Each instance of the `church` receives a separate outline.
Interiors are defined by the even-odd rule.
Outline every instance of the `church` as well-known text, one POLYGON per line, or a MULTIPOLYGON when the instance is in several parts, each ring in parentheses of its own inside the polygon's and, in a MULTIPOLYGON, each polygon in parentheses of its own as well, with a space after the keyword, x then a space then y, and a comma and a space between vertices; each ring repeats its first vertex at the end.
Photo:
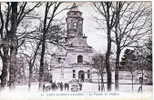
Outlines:
POLYGON ((59 49, 54 57, 55 60, 53 64, 52 62, 52 67, 50 73, 52 76, 52 80, 55 81, 64 82, 62 81, 68 82, 74 79, 75 79, 81 82, 90 82, 94 81, 98 79, 97 72, 97 70, 93 68, 92 63, 92 58, 95 54, 96 53, 94 49, 90 46, 87 43, 87 36, 84 35, 83 30, 83 23, 82 12, 78 10, 78 6, 74 3, 70 9, 67 13, 66 24, 67 22, 67 37, 65 45, 65 49, 59 50, 61 49, 59 49))

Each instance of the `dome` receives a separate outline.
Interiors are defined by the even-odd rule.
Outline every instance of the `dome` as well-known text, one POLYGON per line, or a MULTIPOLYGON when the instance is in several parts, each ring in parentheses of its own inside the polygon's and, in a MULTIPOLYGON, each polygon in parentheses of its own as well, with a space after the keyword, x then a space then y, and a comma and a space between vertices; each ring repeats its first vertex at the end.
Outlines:
POLYGON ((76 3, 73 3, 72 8, 71 6, 70 11, 80 11, 78 9, 78 5, 77 7, 76 3))

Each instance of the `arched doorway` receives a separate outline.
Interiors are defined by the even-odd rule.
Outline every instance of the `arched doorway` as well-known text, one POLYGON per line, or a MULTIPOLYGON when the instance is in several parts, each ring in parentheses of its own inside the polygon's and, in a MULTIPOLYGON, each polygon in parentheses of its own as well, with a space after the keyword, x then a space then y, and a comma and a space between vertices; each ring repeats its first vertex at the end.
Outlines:
POLYGON ((78 77, 79 81, 84 82, 85 78, 85 72, 82 70, 81 69, 78 73, 78 77))

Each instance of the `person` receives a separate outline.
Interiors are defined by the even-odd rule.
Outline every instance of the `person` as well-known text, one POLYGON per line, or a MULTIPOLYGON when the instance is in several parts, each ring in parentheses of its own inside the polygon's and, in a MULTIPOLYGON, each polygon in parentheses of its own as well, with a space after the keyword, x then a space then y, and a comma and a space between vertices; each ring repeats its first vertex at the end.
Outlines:
POLYGON ((69 88, 69 84, 67 83, 64 84, 65 90, 67 90, 68 92, 69 88))
POLYGON ((48 82, 52 84, 52 80, 51 80, 48 82))
POLYGON ((82 90, 82 85, 83 84, 79 83, 80 91, 82 90))
POLYGON ((58 82, 57 85, 58 88, 60 88, 60 84, 62 83, 58 82))
POLYGON ((69 83, 67 83, 67 91, 69 91, 69 83))
POLYGON ((60 86, 60 90, 63 91, 63 83, 61 81, 60 86))
POLYGON ((139 81, 140 85, 138 89, 138 92, 142 92, 142 87, 143 81, 143 77, 139 77, 139 81))
POLYGON ((57 86, 55 82, 53 82, 51 88, 52 86, 52 90, 56 90, 57 88, 57 86))
POLYGON ((43 84, 43 93, 45 90, 45 84, 43 84))
POLYGON ((98 89, 100 92, 101 88, 100 90, 100 85, 98 85, 98 89))

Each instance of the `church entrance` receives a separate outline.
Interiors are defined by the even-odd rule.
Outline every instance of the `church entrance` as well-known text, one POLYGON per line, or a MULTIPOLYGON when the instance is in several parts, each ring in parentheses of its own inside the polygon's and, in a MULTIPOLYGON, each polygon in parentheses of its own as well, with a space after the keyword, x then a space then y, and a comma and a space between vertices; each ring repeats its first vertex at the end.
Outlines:
POLYGON ((85 72, 82 70, 81 69, 78 73, 78 77, 79 81, 84 82, 85 78, 85 72))

